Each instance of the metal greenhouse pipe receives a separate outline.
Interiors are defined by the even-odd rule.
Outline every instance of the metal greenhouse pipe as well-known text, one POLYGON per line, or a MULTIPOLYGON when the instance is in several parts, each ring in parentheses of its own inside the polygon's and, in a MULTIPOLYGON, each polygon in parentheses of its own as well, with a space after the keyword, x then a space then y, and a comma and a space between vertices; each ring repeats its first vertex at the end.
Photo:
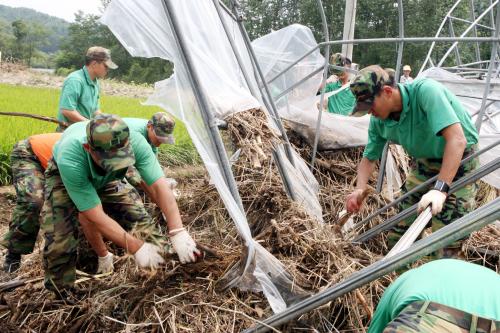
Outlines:
POLYGON ((436 232, 412 245, 410 248, 392 257, 377 262, 353 274, 343 281, 311 297, 293 305, 283 312, 274 315, 246 330, 243 333, 265 332, 269 330, 280 326, 294 319, 307 312, 312 310, 385 275, 412 262, 453 242, 491 223, 500 218, 500 197, 493 201, 446 226, 436 232))
MULTIPOLYGON (((362 234, 356 237, 353 241, 356 242, 363 242, 372 238, 382 232, 394 226, 402 220, 411 216, 417 211, 418 204, 414 204, 414 205, 394 216, 382 223, 374 227, 362 234)), ((458 180, 451 185, 449 193, 451 194, 460 189, 468 184, 476 181, 488 174, 494 171, 500 167, 500 156, 494 160, 458 180)))
MULTIPOLYGON (((432 183, 437 179, 437 175, 436 175, 413 189, 400 197, 381 208, 376 211, 355 225, 353 228, 356 228, 362 226, 381 213, 395 206, 403 200, 414 193, 428 186, 432 183)), ((480 150, 472 154, 461 161, 460 166, 467 162, 471 159, 476 157, 490 150, 500 144, 500 140, 498 140, 480 150)))
MULTIPOLYGON (((330 45, 327 45, 325 53, 325 60, 323 72, 322 86, 320 100, 320 106, 318 112, 318 118, 316 124, 316 129, 311 160, 311 172, 314 168, 314 165, 316 156, 319 139, 321 123, 323 111, 323 103, 325 103, 324 97, 328 72, 328 67, 330 55, 330 45)), ((321 0, 316 0, 320 13, 322 22, 323 32, 325 38, 325 42, 329 42, 329 35, 326 21, 326 17, 324 11, 321 0)))

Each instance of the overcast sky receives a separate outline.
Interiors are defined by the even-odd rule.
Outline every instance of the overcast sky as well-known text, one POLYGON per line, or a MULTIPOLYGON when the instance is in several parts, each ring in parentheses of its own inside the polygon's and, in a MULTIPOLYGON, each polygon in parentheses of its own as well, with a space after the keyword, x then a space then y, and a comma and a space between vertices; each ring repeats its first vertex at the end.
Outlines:
POLYGON ((34 9, 34 10, 64 19, 70 22, 74 22, 74 13, 81 9, 84 13, 93 14, 100 14, 101 2, 100 0, 0 0, 0 4, 12 7, 24 7, 34 9))

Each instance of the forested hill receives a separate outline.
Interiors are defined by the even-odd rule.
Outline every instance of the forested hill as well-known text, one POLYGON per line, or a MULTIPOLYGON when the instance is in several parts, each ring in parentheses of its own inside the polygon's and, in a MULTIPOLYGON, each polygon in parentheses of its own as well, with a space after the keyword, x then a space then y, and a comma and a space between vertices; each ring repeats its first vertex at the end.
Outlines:
POLYGON ((68 32, 69 23, 62 19, 27 8, 19 7, 15 8, 3 5, 0 5, 0 24, 3 20, 4 26, 9 26, 13 21, 20 20, 31 23, 38 23, 48 30, 48 45, 40 47, 40 50, 49 53, 53 53, 59 50, 61 39, 67 36, 68 32))

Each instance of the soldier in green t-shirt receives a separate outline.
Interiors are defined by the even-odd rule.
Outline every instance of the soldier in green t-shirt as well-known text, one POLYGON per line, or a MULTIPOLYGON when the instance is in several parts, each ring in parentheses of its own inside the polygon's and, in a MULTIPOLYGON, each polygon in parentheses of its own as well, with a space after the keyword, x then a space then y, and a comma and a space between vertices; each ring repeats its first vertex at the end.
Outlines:
MULTIPOLYGON (((327 107, 325 106, 329 113, 333 113, 343 115, 349 115, 351 114, 356 103, 356 99, 348 87, 329 97, 328 100, 327 107)), ((349 83, 349 73, 332 67, 331 73, 333 74, 326 80, 325 93, 332 92, 340 89, 344 86, 349 83)), ((331 60, 331 64, 339 67, 350 68, 352 63, 350 59, 338 53, 332 55, 331 60)))
POLYGON ((457 333, 468 332, 500 332, 500 276, 494 271, 479 265, 452 259, 441 259, 428 263, 404 273, 386 289, 378 304, 367 333, 418 332, 436 333, 441 332, 457 333))
MULTIPOLYGON (((158 147, 162 144, 174 144, 175 140, 173 135, 173 131, 175 126, 175 120, 166 113, 164 112, 157 112, 149 120, 138 118, 122 118, 132 132, 136 132, 144 136, 144 137, 150 145, 153 152, 157 157, 158 151, 158 147)), ((126 176, 128 182, 135 187, 144 190, 151 198, 152 194, 146 185, 142 180, 138 171, 133 166, 128 169, 126 176)))
POLYGON ((143 136, 136 132, 130 132, 128 127, 122 119, 114 115, 100 114, 90 121, 75 123, 67 129, 53 150, 53 158, 49 163, 45 175, 45 201, 42 211, 42 227, 45 239, 44 255, 45 287, 64 297, 61 291, 73 288, 75 277, 76 250, 78 243, 78 222, 88 241, 99 257, 99 272, 113 271, 113 255, 108 252, 103 239, 109 240, 133 254, 139 267, 155 268, 164 261, 160 254, 163 250, 162 238, 158 236, 137 192, 130 184, 122 181, 128 168, 133 165, 139 172, 144 181, 154 193, 154 200, 168 220, 167 225, 172 246, 182 263, 196 261, 196 256, 200 254, 195 242, 183 226, 174 196, 159 164, 148 143, 143 136), (145 242, 124 230, 132 230, 136 234, 142 234, 145 242))
MULTIPOLYGON (((473 152, 478 141, 478 134, 469 115, 455 95, 434 79, 418 79, 409 85, 398 84, 394 86, 387 85, 388 73, 378 66, 369 66, 360 71, 351 84, 351 89, 357 99, 356 112, 370 112, 371 116, 368 133, 368 141, 358 168, 356 189, 346 198, 346 209, 350 212, 358 212, 362 204, 363 192, 387 141, 400 144, 413 159, 413 167, 403 187, 405 193, 437 174, 439 178, 434 185, 410 196, 400 204, 400 210, 405 209, 417 203, 420 211, 431 205, 433 217, 431 224, 434 231, 473 210, 475 205, 476 184, 470 184, 450 195, 448 193, 450 184, 479 166, 477 158, 472 159, 460 167, 461 160, 473 152)), ((388 239, 390 248, 394 245, 409 227, 415 218, 401 221, 390 233, 388 239)), ((461 242, 456 242, 443 251, 437 254, 438 257, 461 256, 461 242)))
MULTIPOLYGON (((95 114, 100 112, 99 93, 100 95, 100 85, 98 79, 104 78, 107 74, 109 69, 115 69, 119 67, 111 60, 110 50, 97 46, 93 46, 87 50, 85 58, 85 64, 82 69, 70 73, 64 82, 61 92, 57 117, 58 120, 66 122, 70 124, 91 119, 95 114)), ((58 131, 62 131, 62 128, 58 127, 58 131)))

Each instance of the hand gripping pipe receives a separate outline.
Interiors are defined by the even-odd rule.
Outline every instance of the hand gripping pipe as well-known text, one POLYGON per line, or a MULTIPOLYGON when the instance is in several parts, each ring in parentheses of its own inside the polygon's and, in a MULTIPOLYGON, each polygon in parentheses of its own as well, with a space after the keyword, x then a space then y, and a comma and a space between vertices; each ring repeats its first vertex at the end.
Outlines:
MULTIPOLYGON (((436 175, 413 189, 400 197, 374 212, 364 219, 352 227, 357 228, 367 223, 376 216, 385 211, 395 206, 403 200, 414 193, 428 186, 432 183, 437 179, 437 175, 436 175)), ((486 152, 500 144, 500 140, 498 140, 480 150, 472 154, 461 161, 460 166, 472 159, 486 152)))
MULTIPOLYGON (((353 242, 364 242, 372 238, 382 232, 394 226, 402 220, 411 216, 416 213, 418 204, 416 204, 392 217, 386 221, 376 226, 355 238, 353 242)), ((488 174, 494 171, 500 167, 500 156, 494 160, 458 180, 451 185, 449 193, 451 194, 463 187, 478 180, 488 174)))

